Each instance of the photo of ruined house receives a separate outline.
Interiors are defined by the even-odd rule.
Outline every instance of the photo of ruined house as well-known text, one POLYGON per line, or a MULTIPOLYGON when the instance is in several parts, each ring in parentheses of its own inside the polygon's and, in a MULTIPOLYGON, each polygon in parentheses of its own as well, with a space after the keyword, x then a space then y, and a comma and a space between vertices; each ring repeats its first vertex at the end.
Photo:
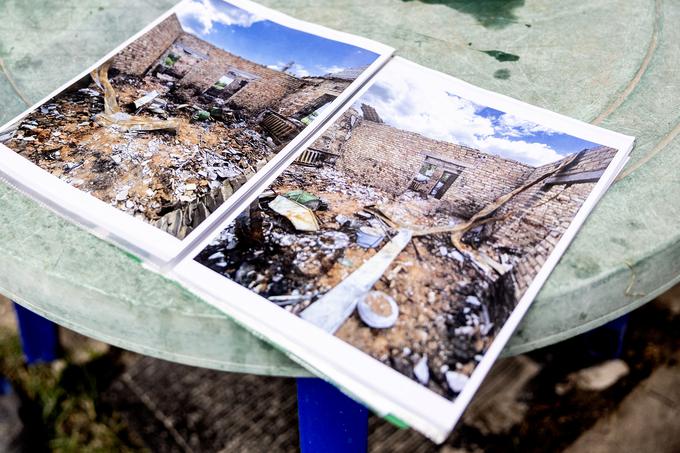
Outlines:
POLYGON ((468 100, 460 93, 452 93, 445 83, 417 73, 393 60, 377 77, 376 82, 312 145, 194 259, 200 263, 325 330, 439 394, 452 399, 461 391, 478 363, 613 158, 617 150, 579 139, 468 100))
POLYGON ((71 185, 182 240, 314 120, 379 56, 365 49, 281 25, 219 0, 185 0, 162 22, 123 49, 110 60, 0 134, 0 143, 71 185))

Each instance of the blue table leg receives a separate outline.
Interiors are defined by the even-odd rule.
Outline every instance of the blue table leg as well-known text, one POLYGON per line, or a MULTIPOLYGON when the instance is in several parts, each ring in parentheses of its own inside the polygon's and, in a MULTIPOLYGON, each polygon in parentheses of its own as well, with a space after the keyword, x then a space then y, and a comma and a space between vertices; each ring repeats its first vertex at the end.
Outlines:
POLYGON ((314 378, 298 378, 297 383, 299 427, 301 449, 302 453, 366 452, 368 437, 368 411, 365 407, 348 397, 331 385, 320 379, 314 378))
POLYGON ((586 344, 586 350, 590 357, 600 360, 620 358, 623 352, 624 340, 627 327, 630 317, 628 313, 598 328, 583 334, 583 338, 586 344))
POLYGON ((53 361, 57 358, 58 350, 58 333, 56 324, 15 303, 14 308, 16 313, 21 343, 26 362, 29 366, 36 363, 53 361))

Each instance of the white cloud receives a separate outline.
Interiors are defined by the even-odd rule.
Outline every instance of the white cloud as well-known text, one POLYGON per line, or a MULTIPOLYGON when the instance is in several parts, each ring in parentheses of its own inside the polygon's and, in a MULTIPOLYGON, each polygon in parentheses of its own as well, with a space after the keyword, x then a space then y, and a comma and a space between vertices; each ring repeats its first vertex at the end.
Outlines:
POLYGON ((550 135, 557 133, 556 131, 548 127, 528 121, 508 113, 503 113, 498 120, 498 133, 509 136, 518 137, 530 135, 535 135, 539 133, 550 135))
POLYGON ((215 23, 219 23, 225 25, 236 25, 246 27, 250 27, 253 23, 264 20, 244 10, 235 7, 221 0, 186 0, 178 6, 176 12, 179 19, 186 31, 196 34, 197 31, 203 34, 208 34, 212 32, 215 23), (187 23, 194 20, 200 24, 202 30, 195 30, 187 23))
POLYGON ((336 73, 341 72, 347 69, 347 68, 341 66, 335 65, 327 67, 323 66, 319 67, 321 75, 322 74, 332 74, 336 73))
POLYGON ((536 166, 559 160, 562 156, 547 144, 523 140, 538 133, 551 134, 556 132, 547 128, 508 114, 501 115, 497 118, 483 116, 479 113, 484 107, 451 93, 450 82, 445 78, 423 72, 413 66, 392 61, 378 77, 378 81, 358 100, 355 106, 359 109, 362 102, 374 107, 382 119, 388 124, 400 129, 415 132, 434 139, 467 145, 483 151, 536 166))
POLYGON ((563 157, 548 145, 541 143, 530 143, 523 140, 512 140, 504 138, 494 137, 485 137, 477 142, 476 148, 486 152, 525 163, 534 166, 539 166, 559 160, 563 157))
POLYGON ((295 63, 286 71, 298 77, 305 77, 310 76, 310 73, 308 69, 307 69, 303 66, 299 64, 295 63))

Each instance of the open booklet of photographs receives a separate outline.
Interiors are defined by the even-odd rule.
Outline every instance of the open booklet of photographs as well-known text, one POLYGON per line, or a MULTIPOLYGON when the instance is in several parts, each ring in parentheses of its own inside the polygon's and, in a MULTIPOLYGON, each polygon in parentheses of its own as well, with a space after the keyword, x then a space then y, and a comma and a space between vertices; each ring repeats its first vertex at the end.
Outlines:
POLYGON ((146 257, 159 262, 167 262, 213 221, 230 206, 237 204, 238 194, 255 185, 254 176, 266 166, 271 168, 294 149, 375 72, 391 54, 391 49, 371 41, 301 22, 247 1, 185 0, 125 45, 0 131, 1 169, 9 181, 89 227, 146 257))
POLYGON ((393 59, 296 161, 286 168, 256 199, 193 257, 176 268, 177 276, 233 316, 380 413, 393 415, 440 442, 447 435, 582 221, 625 162, 633 139, 502 97, 400 59, 393 59))

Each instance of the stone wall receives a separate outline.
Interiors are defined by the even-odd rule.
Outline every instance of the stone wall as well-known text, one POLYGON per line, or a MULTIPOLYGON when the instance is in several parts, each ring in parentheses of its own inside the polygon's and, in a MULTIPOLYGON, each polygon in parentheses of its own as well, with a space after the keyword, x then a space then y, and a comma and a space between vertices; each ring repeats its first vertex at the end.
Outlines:
POLYGON ((336 156, 341 156, 344 144, 351 138, 353 129, 362 119, 358 112, 354 108, 350 107, 338 120, 334 121, 310 147, 310 149, 321 151, 332 154, 336 156))
POLYGON ((177 17, 173 14, 155 27, 123 49, 123 50, 113 57, 112 67, 124 73, 141 76, 151 67, 156 63, 166 50, 178 37, 184 33, 177 17))
MULTIPOLYGON (((385 124, 362 120, 352 130, 351 138, 344 144, 341 158, 339 164, 344 170, 354 175, 364 183, 371 184, 396 195, 405 191, 418 173, 428 157, 445 161, 460 168, 460 175, 442 197, 454 214, 469 217, 494 200, 518 186, 534 169, 521 163, 505 159, 464 146, 430 139, 418 134, 397 129, 385 124)), ((426 193, 434 186, 443 172, 441 168, 423 185, 422 191, 426 193)))
MULTIPOLYGON (((583 152, 574 163, 559 173, 554 180, 560 182, 559 176, 570 175, 575 182, 564 184, 553 184, 549 178, 513 198, 498 212, 500 216, 511 214, 507 221, 498 222, 492 226, 492 235, 497 239, 499 244, 521 252, 521 257, 514 270, 517 285, 516 289, 519 297, 525 291, 567 229, 576 214, 597 183, 591 179, 593 172, 599 173, 607 167, 616 153, 615 149, 604 147, 596 147, 583 152), (585 176, 579 180, 579 175, 585 176)), ((528 182, 545 175, 560 165, 560 161, 536 168, 527 178, 528 182)))
MULTIPOLYGON (((205 58, 192 59, 192 67, 179 82, 180 86, 192 91, 196 94, 203 92, 213 86, 220 78, 226 74, 229 68, 234 68, 256 75, 258 79, 250 82, 229 99, 235 106, 252 111, 257 111, 278 106, 281 100, 288 94, 300 89, 304 82, 288 74, 274 70, 234 55, 192 35, 185 33, 178 39, 175 47, 190 49, 206 56, 205 58)), ((177 64, 181 70, 182 58, 186 58, 182 54, 177 64)))
POLYGON ((282 99, 287 95, 301 88, 304 85, 302 81, 286 74, 280 73, 283 77, 273 78, 263 78, 249 83, 229 99, 236 106, 253 112, 257 112, 268 108, 277 112, 282 99))
MULTIPOLYGON (((288 74, 265 67, 227 52, 195 36, 183 31, 176 16, 172 15, 163 22, 132 43, 113 58, 113 67, 125 73, 141 76, 149 69, 163 63, 168 55, 175 54, 180 58, 172 67, 170 72, 181 79, 178 83, 180 90, 189 96, 200 94, 212 87, 231 67, 258 76, 229 99, 237 107, 254 112, 258 112, 266 108, 278 109, 283 99, 306 86, 307 82, 288 74)), ((311 83, 310 91, 328 89, 329 81, 311 83)), ((286 102, 287 111, 291 109, 292 102, 286 102)))
POLYGON ((326 103, 335 99, 349 86, 352 81, 329 78, 313 78, 309 77, 304 79, 305 83, 304 87, 294 93, 290 94, 281 101, 279 113, 284 116, 300 119, 309 114, 326 103))

